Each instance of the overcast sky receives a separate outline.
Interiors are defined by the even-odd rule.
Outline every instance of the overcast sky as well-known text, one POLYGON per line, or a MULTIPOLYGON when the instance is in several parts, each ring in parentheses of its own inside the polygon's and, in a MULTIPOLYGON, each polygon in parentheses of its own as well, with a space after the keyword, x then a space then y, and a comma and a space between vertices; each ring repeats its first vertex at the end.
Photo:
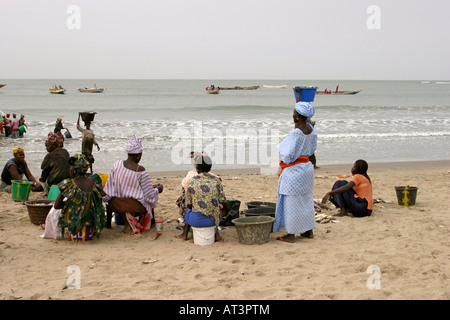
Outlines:
POLYGON ((0 0, 0 79, 22 78, 53 79, 89 78, 96 79, 120 78, 141 79, 351 79, 374 80, 450 80, 450 0, 413 1, 409 0, 228 0, 217 1, 191 0, 69 0, 0 0))

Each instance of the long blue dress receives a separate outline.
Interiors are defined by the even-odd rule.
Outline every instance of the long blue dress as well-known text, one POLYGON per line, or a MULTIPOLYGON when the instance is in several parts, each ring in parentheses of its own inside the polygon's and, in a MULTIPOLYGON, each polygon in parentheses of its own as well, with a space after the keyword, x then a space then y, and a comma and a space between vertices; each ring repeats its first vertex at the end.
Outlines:
MULTIPOLYGON (((305 163, 301 163, 285 168, 279 177, 275 220, 273 229, 276 233, 280 228, 284 228, 286 233, 291 234, 296 234, 305 232, 315 228, 315 213, 313 197, 314 175, 314 168, 310 161, 305 163)), ((305 134, 299 129, 292 130, 284 140, 278 145, 278 150, 282 161, 287 164, 294 162, 300 156, 310 156, 315 152, 317 145, 317 133, 312 126, 309 124, 313 130, 310 134, 305 134)))

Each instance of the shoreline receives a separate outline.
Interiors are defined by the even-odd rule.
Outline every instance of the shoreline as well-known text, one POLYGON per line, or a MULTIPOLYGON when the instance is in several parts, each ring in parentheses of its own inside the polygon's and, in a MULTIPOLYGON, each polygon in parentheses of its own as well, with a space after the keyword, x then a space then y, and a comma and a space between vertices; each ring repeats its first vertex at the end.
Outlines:
MULTIPOLYGON (((418 160, 416 161, 386 162, 379 162, 369 163, 368 174, 372 172, 379 172, 388 169, 398 170, 399 169, 423 169, 423 168, 436 166, 441 167, 447 166, 450 171, 450 160, 436 160, 424 161, 418 160)), ((344 174, 350 173, 353 163, 349 163, 347 164, 328 164, 319 165, 319 168, 315 170, 315 174, 318 175, 333 172, 344 174)), ((214 169, 214 164, 211 171, 218 175, 266 175, 262 173, 260 168, 252 168, 220 169, 214 169)), ((175 171, 149 171, 151 177, 159 178, 166 177, 179 177, 183 178, 187 172, 186 170, 177 170, 175 171)))

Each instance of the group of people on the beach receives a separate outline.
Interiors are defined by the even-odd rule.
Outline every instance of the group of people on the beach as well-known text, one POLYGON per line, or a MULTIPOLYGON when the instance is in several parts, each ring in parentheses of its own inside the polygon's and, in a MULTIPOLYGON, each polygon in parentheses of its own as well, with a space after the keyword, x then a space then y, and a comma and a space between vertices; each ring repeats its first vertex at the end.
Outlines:
POLYGON ((15 138, 22 137, 24 133, 26 130, 27 126, 25 123, 25 116, 22 114, 19 119, 16 114, 17 113, 13 113, 11 119, 11 115, 8 113, 6 114, 2 114, 2 119, 0 123, 0 133, 4 135, 6 137, 15 138))
MULTIPOLYGON (((54 131, 49 133, 45 143, 48 153, 41 164, 42 172, 40 183, 33 177, 26 163, 24 150, 19 147, 13 149, 13 157, 4 165, 0 190, 10 191, 12 180, 21 180, 24 176, 33 183, 33 190, 47 192, 54 185, 58 185, 59 193, 51 213, 58 215, 58 226, 63 233, 66 228, 72 236, 89 227, 91 233, 98 236, 104 227, 110 228, 113 213, 118 213, 125 225, 124 232, 135 234, 147 229, 154 223, 154 210, 157 206, 159 195, 165 188, 161 185, 154 185, 149 173, 140 164, 144 148, 141 140, 135 135, 124 148, 127 156, 125 160, 116 160, 105 183, 97 174, 93 174, 92 167, 93 162, 92 149, 94 145, 100 150, 89 122, 85 122, 85 128, 80 127, 80 116, 77 123, 77 128, 82 134, 82 153, 71 156, 64 146, 64 137, 60 131, 64 128, 59 118, 54 131)), ((282 227, 287 234, 276 239, 285 242, 294 242, 298 233, 301 237, 312 238, 315 225, 315 210, 313 196, 314 174, 314 165, 311 161, 317 146, 317 133, 310 120, 316 112, 309 102, 302 102, 298 93, 293 113, 294 128, 280 144, 278 148, 281 160, 280 165, 275 217, 273 231, 278 232, 282 227)), ((221 178, 211 172, 212 160, 207 154, 193 152, 189 155, 192 159, 195 169, 188 172, 182 182, 181 194, 177 201, 184 223, 181 227, 181 234, 176 237, 187 241, 190 228, 216 227, 215 240, 219 242, 222 238, 218 230, 221 218, 227 214, 224 204, 226 200, 221 178)), ((370 216, 373 209, 372 183, 367 173, 368 166, 365 160, 357 160, 351 170, 353 176, 351 181, 338 180, 324 196, 321 203, 330 201, 338 207, 340 216, 350 214, 356 217, 370 216)))

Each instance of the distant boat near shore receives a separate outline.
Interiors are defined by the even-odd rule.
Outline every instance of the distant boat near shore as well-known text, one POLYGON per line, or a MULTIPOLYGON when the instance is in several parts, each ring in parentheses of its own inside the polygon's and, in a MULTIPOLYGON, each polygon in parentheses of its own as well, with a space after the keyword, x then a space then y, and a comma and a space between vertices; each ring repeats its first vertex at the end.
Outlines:
POLYGON ((55 87, 50 88, 49 90, 51 94, 65 94, 66 90, 66 89, 60 86, 58 87, 55 86, 55 87))
POLYGON ((287 83, 286 85, 264 85, 263 83, 262 87, 267 88, 288 88, 288 87, 287 83))
POLYGON ((360 92, 360 90, 348 91, 339 91, 339 84, 334 91, 332 90, 328 90, 326 89, 322 91, 316 91, 316 94, 325 95, 352 95, 356 94, 360 92))
POLYGON ((101 93, 106 89, 104 88, 97 88, 95 84, 93 88, 86 88, 88 87, 82 88, 78 88, 79 93, 80 92, 87 93, 101 93))
POLYGON ((243 87, 239 86, 231 87, 217 87, 221 90, 255 90, 259 88, 261 86, 257 85, 259 86, 251 86, 243 87))
POLYGON ((0 88, 4 87, 5 86, 7 85, 5 84, 0 84, 0 88))

